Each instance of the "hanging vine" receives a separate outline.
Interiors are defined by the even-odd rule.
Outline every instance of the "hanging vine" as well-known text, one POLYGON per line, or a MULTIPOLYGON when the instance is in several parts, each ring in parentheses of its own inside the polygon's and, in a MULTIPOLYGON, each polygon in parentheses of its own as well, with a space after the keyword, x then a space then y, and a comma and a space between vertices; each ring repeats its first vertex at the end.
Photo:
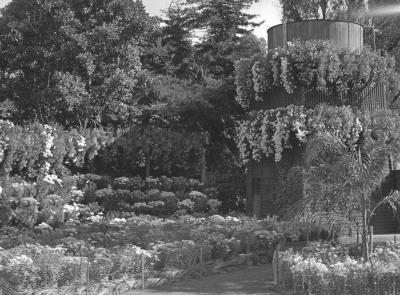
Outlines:
POLYGON ((313 110, 307 109, 302 106, 298 106, 290 105, 289 107, 266 110, 255 111, 251 113, 249 119, 240 123, 238 129, 238 135, 237 139, 242 161, 246 163, 252 160, 260 161, 262 157, 268 157, 273 156, 277 163, 281 160, 284 149, 292 149, 294 144, 301 145, 307 141, 310 135, 320 132, 327 132, 339 138, 351 148, 355 145, 363 128, 361 114, 355 113, 351 108, 346 106, 340 107, 321 105, 313 110))
POLYGON ((274 88, 282 88, 288 93, 293 93, 296 89, 304 87, 328 87, 334 89, 338 94, 355 93, 360 92, 369 87, 374 87, 377 83, 382 83, 388 86, 392 96, 399 92, 399 87, 392 89, 393 84, 389 85, 390 81, 396 80, 397 74, 394 70, 393 59, 375 52, 368 48, 350 53, 336 50, 326 41, 311 41, 301 42, 288 43, 287 48, 278 48, 270 50, 263 56, 240 60, 236 64, 237 101, 247 110, 251 110, 254 103, 268 98, 268 91, 274 88))

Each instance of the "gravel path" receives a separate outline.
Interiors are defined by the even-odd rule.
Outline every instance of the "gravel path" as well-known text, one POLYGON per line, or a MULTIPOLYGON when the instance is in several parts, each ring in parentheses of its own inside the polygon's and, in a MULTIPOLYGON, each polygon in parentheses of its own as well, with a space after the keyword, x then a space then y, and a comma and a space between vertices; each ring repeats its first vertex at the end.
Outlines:
POLYGON ((228 294, 232 295, 247 294, 279 295, 279 294, 271 290, 273 280, 272 265, 264 265, 262 266, 252 267, 248 270, 240 270, 232 272, 204 277, 200 279, 194 279, 177 283, 173 285, 160 287, 156 289, 142 290, 137 290, 124 294, 127 295, 160 295, 164 294, 171 295, 195 295, 228 294))

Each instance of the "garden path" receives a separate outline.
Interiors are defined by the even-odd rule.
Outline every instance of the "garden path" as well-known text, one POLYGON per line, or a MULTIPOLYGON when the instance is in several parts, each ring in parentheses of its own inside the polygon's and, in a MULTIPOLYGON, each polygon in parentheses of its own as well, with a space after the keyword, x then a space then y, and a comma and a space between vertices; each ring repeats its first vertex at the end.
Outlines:
POLYGON ((274 291, 270 291, 273 286, 273 280, 272 265, 267 265, 252 267, 248 270, 240 270, 232 272, 208 276, 200 279, 194 279, 181 282, 171 285, 163 286, 156 289, 138 290, 126 293, 125 295, 161 295, 165 294, 170 295, 212 295, 210 294, 237 295, 241 294, 245 295, 249 294, 254 295, 280 295, 274 291))

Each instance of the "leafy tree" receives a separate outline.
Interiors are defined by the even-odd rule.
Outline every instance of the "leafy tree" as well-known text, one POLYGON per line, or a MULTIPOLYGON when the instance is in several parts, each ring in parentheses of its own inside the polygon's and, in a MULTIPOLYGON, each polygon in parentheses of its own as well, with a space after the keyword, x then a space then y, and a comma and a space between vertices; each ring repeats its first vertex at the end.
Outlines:
POLYGON ((170 6, 165 12, 164 26, 162 28, 161 33, 162 35, 161 40, 161 44, 167 48, 166 53, 169 58, 166 62, 166 73, 171 74, 180 78, 187 78, 191 76, 193 72, 193 50, 191 38, 192 35, 189 23, 189 16, 183 0, 176 0, 171 2, 170 6))
POLYGON ((234 62, 231 57, 235 47, 239 44, 242 37, 250 33, 253 29, 261 24, 254 21, 255 15, 244 12, 244 10, 248 9, 256 0, 233 0, 235 1, 221 0, 214 1, 208 0, 186 0, 187 13, 189 18, 189 24, 192 29, 203 32, 199 42, 196 46, 196 63, 202 67, 203 72, 203 76, 209 74, 215 78, 222 78, 232 76, 234 69, 234 62))
POLYGON ((136 118, 141 114, 141 105, 151 104, 154 99, 151 75, 142 67, 141 56, 157 21, 148 16, 141 1, 116 0, 108 2, 97 0, 83 1, 62 0, 50 1, 46 0, 40 1, 14 0, 2 10, 0 36, 0 44, 2 55, 0 59, 1 89, 1 101, 8 99, 14 102, 19 110, 19 119, 37 118, 43 122, 57 121, 67 125, 75 125, 86 121, 92 124, 120 124, 136 118))
POLYGON ((319 8, 320 10, 319 4, 319 0, 311 0, 313 1, 305 0, 298 1, 294 0, 280 0, 283 21, 299 21, 307 19, 320 19, 319 8))
POLYGON ((298 21, 310 19, 342 19, 356 21, 363 21, 366 10, 366 5, 364 0, 302 0, 298 1, 294 0, 279 0, 282 7, 283 21, 298 21))

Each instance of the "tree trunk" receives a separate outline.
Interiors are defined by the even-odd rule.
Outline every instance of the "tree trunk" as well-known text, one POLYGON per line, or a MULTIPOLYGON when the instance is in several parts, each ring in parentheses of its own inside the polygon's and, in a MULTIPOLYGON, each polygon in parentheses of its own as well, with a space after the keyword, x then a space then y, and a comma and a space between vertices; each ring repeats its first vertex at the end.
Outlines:
POLYGON ((362 233, 361 250, 363 261, 366 262, 368 261, 368 247, 367 224, 367 212, 366 199, 364 195, 363 194, 362 201, 362 233))
POLYGON ((204 185, 206 182, 206 150, 205 148, 202 148, 201 153, 201 181, 204 185))
POLYGON ((148 153, 146 154, 145 167, 145 177, 147 178, 151 176, 150 173, 151 175, 151 164, 150 153, 148 153))

